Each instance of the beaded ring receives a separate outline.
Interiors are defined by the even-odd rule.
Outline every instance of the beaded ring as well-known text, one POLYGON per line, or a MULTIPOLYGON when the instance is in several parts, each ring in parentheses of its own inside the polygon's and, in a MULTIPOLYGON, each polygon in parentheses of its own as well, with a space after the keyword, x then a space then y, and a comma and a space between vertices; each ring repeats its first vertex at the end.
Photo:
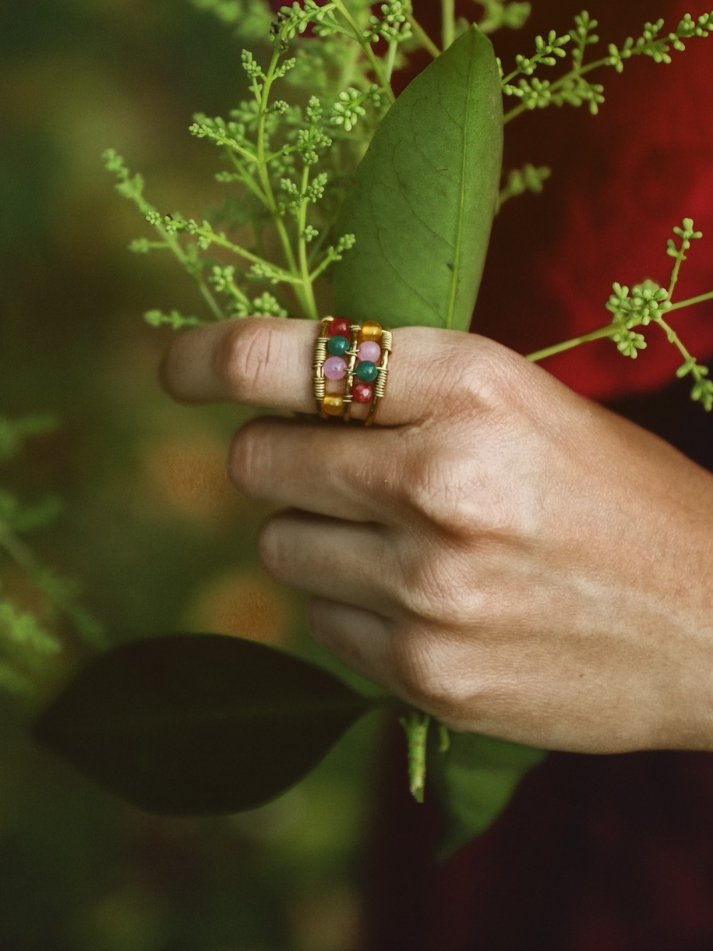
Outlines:
POLYGON ((375 321, 367 321, 362 324, 351 324, 347 319, 328 316, 322 320, 319 334, 315 343, 313 389, 318 411, 323 419, 340 416, 348 423, 354 403, 371 403, 364 424, 369 427, 374 421, 379 401, 385 395, 389 358, 392 351, 392 334, 375 321))

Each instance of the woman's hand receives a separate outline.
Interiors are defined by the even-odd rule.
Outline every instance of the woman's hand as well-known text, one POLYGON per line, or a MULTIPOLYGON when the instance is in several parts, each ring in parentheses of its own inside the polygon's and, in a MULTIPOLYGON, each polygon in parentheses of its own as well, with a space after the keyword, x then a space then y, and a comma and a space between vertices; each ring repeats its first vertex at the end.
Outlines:
POLYGON ((289 507, 268 519, 260 538, 260 557, 272 578, 312 594, 309 623, 316 639, 357 671, 456 730, 475 731, 550 749, 605 753, 650 748, 713 749, 713 477, 653 435, 571 392, 540 368, 492 341, 470 334, 424 328, 396 329, 387 392, 373 428, 318 420, 311 390, 313 347, 318 327, 311 321, 248 318, 189 331, 176 339, 162 367, 165 388, 185 402, 224 400, 316 414, 314 420, 259 416, 238 430, 230 452, 229 469, 233 482, 246 497, 289 507))

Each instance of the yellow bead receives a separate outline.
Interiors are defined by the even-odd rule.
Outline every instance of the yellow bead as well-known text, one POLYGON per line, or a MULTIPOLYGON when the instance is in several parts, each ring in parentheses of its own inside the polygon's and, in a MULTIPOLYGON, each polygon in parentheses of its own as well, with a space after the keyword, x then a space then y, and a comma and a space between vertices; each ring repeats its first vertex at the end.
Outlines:
POLYGON ((323 413, 333 416, 338 416, 342 414, 344 409, 344 403, 342 395, 332 394, 327 394, 322 401, 322 409, 323 413))
POLYGON ((377 321, 366 321, 361 326, 359 334, 359 342, 369 341, 380 342, 382 335, 382 327, 377 321))

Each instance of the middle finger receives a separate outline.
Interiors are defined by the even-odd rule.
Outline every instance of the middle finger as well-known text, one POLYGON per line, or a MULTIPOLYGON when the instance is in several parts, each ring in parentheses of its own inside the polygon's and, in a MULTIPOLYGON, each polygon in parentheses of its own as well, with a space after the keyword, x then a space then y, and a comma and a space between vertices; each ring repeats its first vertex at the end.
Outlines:
POLYGON ((269 416, 252 419, 235 434, 229 456, 229 475, 236 487, 249 499, 268 502, 349 521, 397 524, 397 486, 402 482, 399 471, 401 455, 397 450, 402 435, 399 429, 365 429, 325 425, 321 421, 297 420, 269 416))

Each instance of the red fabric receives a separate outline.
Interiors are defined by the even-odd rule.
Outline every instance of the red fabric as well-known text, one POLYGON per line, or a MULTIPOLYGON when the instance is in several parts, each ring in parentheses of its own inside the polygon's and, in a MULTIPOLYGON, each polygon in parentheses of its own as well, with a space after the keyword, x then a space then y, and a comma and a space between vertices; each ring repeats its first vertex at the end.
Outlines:
MULTIPOLYGON (((527 161, 554 169, 543 195, 514 198, 496 221, 488 264, 472 327, 524 353, 591 331, 609 321, 605 306, 614 280, 630 286, 650 276, 667 287, 672 261, 666 254, 666 240, 684 217, 692 217, 705 238, 692 246, 676 295, 679 300, 713 290, 713 39, 692 39, 684 54, 675 53, 671 65, 656 65, 648 57, 629 61, 622 76, 610 69, 589 78, 604 83, 606 100, 598 116, 566 107, 523 116, 506 127, 505 168, 517 167, 527 161)), ((600 400, 656 387, 671 379, 681 360, 659 330, 648 329, 649 347, 634 362, 620 356, 609 340, 589 344, 547 361, 544 366, 577 391, 600 400)), ((590 11, 600 19, 600 33, 605 40, 639 34, 644 21, 661 15, 672 28, 686 11, 697 15, 712 8, 699 0, 652 3, 639 0, 599 0, 590 11)), ((495 35, 496 49, 505 63, 512 62, 512 52, 530 49, 532 34, 555 28, 565 33, 582 0, 537 0, 528 34, 495 35)), ((675 326, 697 355, 705 359, 713 353, 713 305, 709 303, 675 314, 675 326)))

